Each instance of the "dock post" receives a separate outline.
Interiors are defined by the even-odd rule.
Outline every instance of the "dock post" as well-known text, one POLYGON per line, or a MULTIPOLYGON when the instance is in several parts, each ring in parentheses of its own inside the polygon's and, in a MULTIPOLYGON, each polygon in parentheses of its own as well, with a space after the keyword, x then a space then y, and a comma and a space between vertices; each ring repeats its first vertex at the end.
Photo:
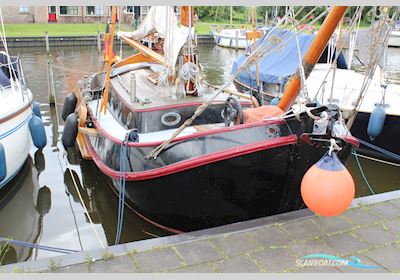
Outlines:
POLYGON ((50 51, 49 47, 49 44, 48 31, 45 31, 45 38, 46 48, 46 52, 48 55, 50 51))
POLYGON ((101 53, 101 35, 99 29, 97 32, 97 42, 98 52, 101 53))
POLYGON ((54 78, 52 64, 49 58, 48 60, 47 66, 48 74, 48 81, 49 99, 49 104, 52 106, 56 105, 55 104, 55 93, 54 78))
POLYGON ((237 37, 239 37, 238 30, 236 30, 235 35, 236 44, 236 48, 234 49, 238 50, 238 42, 239 38, 237 37))

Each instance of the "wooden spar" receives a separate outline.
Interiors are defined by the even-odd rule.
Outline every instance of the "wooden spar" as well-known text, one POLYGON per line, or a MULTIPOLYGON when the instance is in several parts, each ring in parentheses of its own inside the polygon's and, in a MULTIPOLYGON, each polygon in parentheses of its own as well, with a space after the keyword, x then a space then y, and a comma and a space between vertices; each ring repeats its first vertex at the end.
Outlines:
MULTIPOLYGON (((306 53, 302 63, 304 70, 305 78, 307 78, 321 55, 334 31, 335 31, 336 27, 344 15, 347 9, 347 6, 337 6, 333 7, 320 29, 313 41, 311 45, 306 53)), ((300 90, 301 84, 301 79, 299 71, 297 71, 290 80, 278 105, 282 110, 287 111, 294 102, 300 90)))
POLYGON ((116 6, 112 6, 112 11, 109 38, 108 51, 106 55, 106 59, 105 62, 107 63, 106 78, 105 88, 104 92, 101 106, 100 111, 106 113, 106 110, 108 102, 108 97, 110 82, 110 77, 111 67, 114 60, 113 49, 113 45, 115 28, 116 10, 116 6))
POLYGON ((188 6, 182 6, 181 9, 181 24, 184 26, 189 27, 189 22, 191 26, 193 26, 194 20, 194 10, 192 7, 188 6), (189 13, 191 13, 190 17, 189 18, 189 13))
MULTIPOLYGON (((255 33, 255 8, 253 5, 251 8, 252 30, 252 32, 255 33)), ((255 66, 256 68, 256 82, 258 88, 260 84, 259 81, 259 65, 257 62, 255 66)), ((257 39, 254 35, 253 40, 254 52, 256 49, 256 41, 257 39)))
POLYGON ((169 66, 166 62, 163 56, 138 42, 132 39, 127 37, 124 35, 120 35, 120 38, 124 40, 127 43, 136 49, 140 51, 143 55, 148 56, 150 57, 152 61, 155 61, 164 65, 169 66))

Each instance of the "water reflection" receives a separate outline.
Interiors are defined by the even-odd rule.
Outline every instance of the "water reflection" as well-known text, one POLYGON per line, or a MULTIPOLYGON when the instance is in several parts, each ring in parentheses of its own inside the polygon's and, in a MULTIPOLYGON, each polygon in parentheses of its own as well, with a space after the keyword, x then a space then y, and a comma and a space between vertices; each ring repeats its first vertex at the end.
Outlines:
MULTIPOLYGON (((9 191, 0 201, 0 222, 1 220, 0 237, 33 243, 39 243, 43 229, 43 218, 51 210, 51 190, 46 186, 40 187, 38 181, 38 177, 44 165, 44 159, 41 152, 35 153, 35 163, 30 156, 29 156, 18 177, 8 185, 9 191)), ((27 260, 37 255, 37 251, 31 248, 18 246, 9 244, 3 253, 2 260, 2 264, 14 263, 14 262, 27 260)), ((3 249, 5 243, 3 242, 3 249)))

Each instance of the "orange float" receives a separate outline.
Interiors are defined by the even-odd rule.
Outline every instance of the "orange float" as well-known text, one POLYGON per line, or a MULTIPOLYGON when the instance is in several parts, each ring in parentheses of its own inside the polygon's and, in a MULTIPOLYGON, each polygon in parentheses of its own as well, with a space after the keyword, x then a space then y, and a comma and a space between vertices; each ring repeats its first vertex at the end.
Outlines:
POLYGON ((352 176, 343 164, 339 160, 335 152, 330 153, 332 154, 327 153, 315 164, 307 171, 302 180, 301 185, 301 194, 304 202, 311 211, 322 216, 335 216, 345 211, 350 205, 355 194, 355 185, 352 176))

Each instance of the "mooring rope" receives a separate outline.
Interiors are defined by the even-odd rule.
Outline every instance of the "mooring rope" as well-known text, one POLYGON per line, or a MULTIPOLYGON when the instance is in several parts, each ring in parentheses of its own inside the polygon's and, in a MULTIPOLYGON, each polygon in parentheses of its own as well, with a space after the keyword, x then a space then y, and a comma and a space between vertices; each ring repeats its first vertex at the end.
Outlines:
POLYGON ((353 155, 355 156, 356 162, 357 164, 361 174, 364 180, 367 187, 372 194, 375 195, 375 193, 368 180, 360 163, 358 157, 357 153, 355 149, 353 149, 353 155))
POLYGON ((8 238, 0 237, 0 241, 5 241, 17 246, 26 247, 43 250, 60 253, 68 254, 72 253, 81 252, 77 250, 75 250, 62 248, 56 247, 48 246, 37 244, 32 243, 24 241, 16 240, 8 238))
POLYGON ((385 155, 394 159, 398 161, 400 161, 400 155, 398 155, 394 153, 377 146, 365 141, 361 139, 358 139, 359 142, 364 145, 385 155))
POLYGON ((67 169, 69 170, 74 186, 77 192, 82 205, 87 215, 87 217, 93 230, 95 233, 97 239, 102 248, 105 248, 104 244, 101 239, 96 229, 92 220, 89 212, 86 206, 82 197, 76 181, 71 169, 68 165, 69 165, 68 161, 66 161, 67 165, 67 169))
POLYGON ((115 245, 119 245, 123 226, 125 200, 126 180, 126 157, 128 145, 129 133, 127 133, 125 137, 125 140, 121 143, 120 150, 120 161, 119 184, 119 191, 118 196, 119 200, 118 211, 118 217, 117 228, 116 232, 115 245))

